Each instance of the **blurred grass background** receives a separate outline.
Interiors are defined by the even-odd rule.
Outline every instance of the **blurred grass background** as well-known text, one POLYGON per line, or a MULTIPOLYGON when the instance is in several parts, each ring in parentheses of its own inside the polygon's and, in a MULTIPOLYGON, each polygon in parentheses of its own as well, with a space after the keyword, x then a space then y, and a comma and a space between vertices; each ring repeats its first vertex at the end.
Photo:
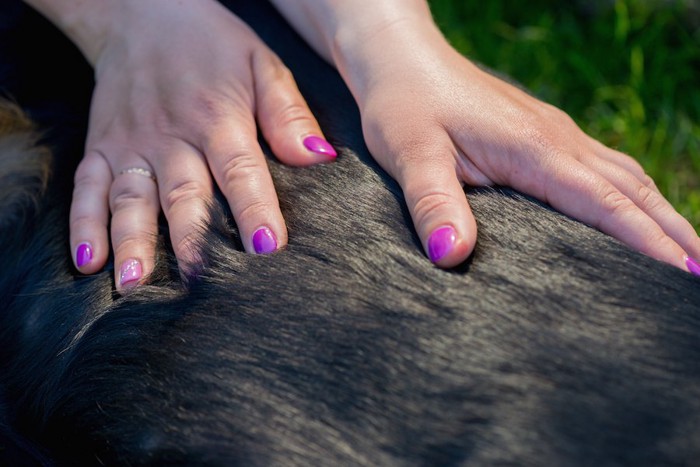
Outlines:
POLYGON ((450 42, 467 57, 514 77, 540 98, 568 112, 586 132, 609 146, 634 156, 654 179, 662 192, 681 213, 699 230, 700 222, 700 2, 693 0, 582 0, 578 1, 536 0, 525 2, 494 0, 477 2, 466 0, 428 0, 434 17, 450 42))

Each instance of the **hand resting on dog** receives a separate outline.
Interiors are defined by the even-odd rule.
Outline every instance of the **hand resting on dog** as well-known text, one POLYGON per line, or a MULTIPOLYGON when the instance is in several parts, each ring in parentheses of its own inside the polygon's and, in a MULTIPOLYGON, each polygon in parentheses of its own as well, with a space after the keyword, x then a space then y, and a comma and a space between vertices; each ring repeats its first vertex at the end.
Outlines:
MULTIPOLYGON (((144 281, 153 269, 158 214, 161 208, 168 221, 174 250, 184 271, 199 261, 191 241, 206 220, 206 205, 217 185, 224 193, 242 233, 246 252, 271 252, 287 244, 287 233, 272 182, 256 136, 256 121, 278 159, 290 165, 306 165, 333 160, 335 154, 299 93, 288 70, 244 23, 213 0, 185 3, 131 0, 117 3, 61 1, 26 0, 58 25, 80 48, 95 68, 97 80, 84 159, 77 170, 71 217, 71 245, 76 266, 85 274, 101 270, 109 253, 108 226, 116 261, 115 278, 118 290, 144 281)), ((366 141, 375 159, 401 184, 416 229, 429 258, 442 268, 462 263, 474 249, 478 230, 462 186, 509 185, 617 238, 641 252, 685 270, 699 272, 700 239, 691 225, 666 201, 636 161, 586 136, 565 113, 486 73, 456 52, 438 31, 423 0, 324 2, 272 2, 324 58, 338 69, 352 91, 361 112, 366 141)))

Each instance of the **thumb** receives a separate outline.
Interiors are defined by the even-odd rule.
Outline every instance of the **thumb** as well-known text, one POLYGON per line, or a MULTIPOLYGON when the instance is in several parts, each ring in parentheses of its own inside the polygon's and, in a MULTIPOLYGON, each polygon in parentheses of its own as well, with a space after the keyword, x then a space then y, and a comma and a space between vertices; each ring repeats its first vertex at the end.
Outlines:
POLYGON ((405 157, 404 162, 411 162, 404 165, 397 179, 402 188, 416 229, 429 259, 439 267, 446 268, 458 265, 470 255, 475 246, 477 234, 476 222, 462 187, 457 177, 454 160, 450 155, 452 151, 440 151, 442 155, 428 155, 424 153, 417 157, 405 157))

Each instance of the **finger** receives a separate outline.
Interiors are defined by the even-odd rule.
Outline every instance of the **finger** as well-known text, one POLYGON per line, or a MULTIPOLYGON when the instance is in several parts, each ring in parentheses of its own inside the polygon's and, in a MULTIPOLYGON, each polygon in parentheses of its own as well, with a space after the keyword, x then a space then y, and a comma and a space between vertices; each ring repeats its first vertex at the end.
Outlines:
POLYGON ((115 280, 118 291, 129 290, 142 282, 153 271, 157 233, 157 219, 159 212, 158 191, 156 183, 149 175, 154 173, 144 159, 131 158, 132 162, 125 165, 116 172, 109 196, 112 215, 111 233, 115 260, 115 280))
POLYGON ((655 191, 660 192, 652 178, 648 176, 643 168, 636 159, 630 156, 610 148, 600 142, 589 136, 587 136, 593 150, 598 156, 606 160, 623 168, 636 177, 642 183, 655 191))
POLYGON ((275 155, 286 164, 297 166, 303 166, 334 160, 337 156, 335 149, 326 141, 320 128, 299 90, 289 69, 274 54, 266 52, 253 54, 253 73, 255 81, 255 94, 258 122, 265 138, 275 155))
POLYGON ((554 207, 562 212, 593 226, 625 243, 634 249, 655 258, 685 270, 685 251, 671 238, 663 230, 655 221, 644 212, 629 198, 604 178, 580 163, 576 162, 568 164, 559 173, 549 177, 546 183, 546 200, 554 207))
POLYGON ((395 170, 397 180, 403 189, 408 207, 417 231, 429 259, 440 267, 446 268, 456 266, 465 260, 473 251, 476 241, 476 222, 456 173, 455 159, 450 153, 455 150, 446 144, 439 146, 445 150, 432 151, 427 148, 422 152, 417 146, 413 152, 402 154, 399 164, 395 170))
POLYGON ((88 274, 95 273, 103 267, 109 254, 108 233, 109 211, 108 198, 110 185, 112 181, 112 174, 108 163, 100 153, 93 151, 87 153, 79 165, 75 175, 74 189, 70 212, 70 242, 75 266, 83 273, 88 274))
POLYGON ((585 163, 596 172, 601 175, 659 225, 661 229, 687 252, 696 257, 700 254, 700 238, 690 223, 676 211, 674 207, 657 191, 642 182, 632 174, 614 163, 598 158, 592 158, 585 163))
POLYGON ((203 157, 195 148, 183 143, 169 149, 168 157, 159 158, 166 163, 155 167, 159 177, 159 192, 161 204, 168 223, 172 245, 181 270, 186 273, 197 269, 201 262, 201 257, 198 252, 197 240, 208 220, 208 204, 213 195, 213 187, 209 170, 203 157))
POLYGON ((203 145, 204 151, 215 179, 228 201, 239 229, 245 250, 251 253, 265 254, 273 252, 287 243, 287 232, 266 160, 257 140, 254 121, 239 117, 230 119, 216 127, 211 128, 207 139, 203 145))

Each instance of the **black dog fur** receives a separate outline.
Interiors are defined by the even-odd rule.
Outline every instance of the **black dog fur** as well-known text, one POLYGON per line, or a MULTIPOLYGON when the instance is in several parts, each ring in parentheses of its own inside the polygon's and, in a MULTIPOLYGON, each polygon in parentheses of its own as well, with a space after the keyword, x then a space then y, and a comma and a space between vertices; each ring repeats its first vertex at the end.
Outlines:
POLYGON ((159 263, 150 283, 121 298, 114 292, 112 265, 93 277, 81 277, 72 266, 67 238, 67 216, 73 172, 81 154, 92 82, 90 70, 73 47, 44 20, 17 1, 6 0, 0 8, 0 83, 44 132, 41 141, 55 156, 36 146, 37 134, 16 110, 6 105, 0 115, 4 135, 0 147, 0 369, 0 464, 29 465, 698 465, 700 454, 700 279, 633 252, 606 236, 508 189, 480 189, 467 191, 479 223, 479 243, 470 261, 453 271, 438 270, 424 257, 397 187, 372 160, 363 143, 357 109, 338 75, 304 45, 265 1, 233 1, 226 4, 251 24, 291 69, 330 141, 341 151, 337 163, 301 170, 269 161, 290 233, 289 247, 269 257, 243 254, 235 225, 221 201, 212 207, 212 221, 202 236, 206 266, 198 277, 181 280, 163 227, 159 263))

